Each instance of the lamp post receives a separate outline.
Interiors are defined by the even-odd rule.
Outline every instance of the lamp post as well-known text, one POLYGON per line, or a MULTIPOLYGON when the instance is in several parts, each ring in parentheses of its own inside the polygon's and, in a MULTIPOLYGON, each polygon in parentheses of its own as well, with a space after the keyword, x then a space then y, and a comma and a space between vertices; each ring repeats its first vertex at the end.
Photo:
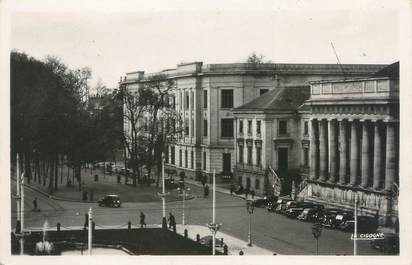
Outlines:
POLYGON ((166 197, 169 193, 168 194, 165 190, 165 175, 164 168, 165 156, 163 152, 162 154, 162 193, 158 193, 158 196, 161 197, 162 201, 162 227, 163 229, 167 229, 166 212, 166 197))
POLYGON ((318 239, 321 235, 322 229, 322 225, 318 223, 315 223, 312 228, 312 233, 314 237, 316 240, 316 255, 318 255, 318 239))
POLYGON ((88 255, 92 255, 92 232, 93 226, 92 224, 93 220, 92 215, 92 208, 89 208, 88 219, 88 255))
POLYGON ((246 201, 246 208, 249 215, 249 223, 248 240, 248 246, 252 246, 252 241, 251 228, 252 216, 254 209, 254 201, 249 199, 247 200, 246 201))
POLYGON ((179 197, 180 195, 182 198, 182 224, 184 227, 185 223, 185 200, 187 195, 190 190, 190 188, 188 187, 181 187, 177 188, 177 189, 179 193, 179 197))
POLYGON ((215 207, 216 202, 215 191, 216 184, 215 181, 215 170, 213 170, 213 196, 212 207, 213 211, 212 216, 212 223, 208 224, 208 228, 211 230, 212 234, 212 255, 215 255, 215 253, 216 245, 215 247, 216 234, 219 229, 221 225, 216 223, 215 216, 216 218, 215 207))
POLYGON ((354 247, 354 256, 358 255, 357 254, 357 211, 358 199, 356 194, 355 198, 354 207, 354 233, 353 237, 354 247))

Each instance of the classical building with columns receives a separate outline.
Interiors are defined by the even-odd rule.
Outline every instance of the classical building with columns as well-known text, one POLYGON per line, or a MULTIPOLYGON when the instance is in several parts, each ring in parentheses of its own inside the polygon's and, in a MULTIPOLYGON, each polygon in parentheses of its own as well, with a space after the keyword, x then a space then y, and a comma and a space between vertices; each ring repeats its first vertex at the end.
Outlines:
POLYGON ((200 62, 178 64, 176 68, 168 69, 155 73, 146 73, 142 71, 129 72, 119 82, 129 90, 136 90, 152 76, 161 74, 165 80, 174 80, 174 86, 171 92, 173 105, 181 116, 184 123, 184 136, 176 143, 170 146, 166 155, 168 168, 173 168, 179 171, 183 171, 190 177, 210 174, 215 170, 218 175, 232 175, 236 164, 234 143, 235 131, 233 109, 251 101, 263 94, 287 86, 309 86, 310 81, 323 80, 334 80, 341 79, 346 76, 353 78, 360 78, 369 76, 384 67, 386 65, 363 65, 349 64, 340 66, 335 64, 247 64, 242 63, 226 64, 204 64, 200 62))
POLYGON ((305 103, 311 107, 310 130, 310 172, 303 195, 309 200, 316 201, 338 206, 352 208, 356 197, 359 202, 360 209, 366 214, 379 214, 383 223, 397 216, 397 205, 399 154, 399 63, 395 63, 378 72, 372 78, 312 82, 310 99, 305 103))
POLYGON ((273 192, 277 195, 290 193, 291 187, 282 191, 278 182, 288 182, 292 179, 296 180, 296 195, 308 201, 314 201, 333 207, 352 209, 357 197, 360 213, 367 215, 379 214, 381 223, 386 224, 393 222, 397 217, 399 126, 399 63, 395 63, 380 70, 365 78, 349 78, 338 80, 322 80, 310 82, 310 87, 298 86, 276 88, 269 93, 239 107, 234 109, 236 127, 234 148, 236 152, 235 183, 254 190, 259 194, 267 195, 273 192))

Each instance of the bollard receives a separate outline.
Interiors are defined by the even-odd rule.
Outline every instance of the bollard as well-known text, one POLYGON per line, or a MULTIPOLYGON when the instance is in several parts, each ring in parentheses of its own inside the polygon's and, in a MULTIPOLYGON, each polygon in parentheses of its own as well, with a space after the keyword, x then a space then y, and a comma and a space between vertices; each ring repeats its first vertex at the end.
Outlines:
POLYGON ((92 230, 94 233, 95 229, 95 223, 96 222, 92 221, 92 230))
POLYGON ((200 242, 200 235, 198 233, 196 236, 196 242, 200 242))
POLYGON ((128 230, 131 230, 131 223, 132 222, 128 221, 128 230))
POLYGON ((188 230, 186 229, 184 229, 184 237, 187 238, 188 238, 188 230))
POLYGON ((228 246, 226 245, 224 245, 223 249, 224 255, 228 255, 228 246))
POLYGON ((241 249, 239 252, 240 257, 241 256, 245 254, 244 253, 241 249))
POLYGON ((59 223, 57 223, 57 231, 60 231, 61 229, 61 224, 59 223))

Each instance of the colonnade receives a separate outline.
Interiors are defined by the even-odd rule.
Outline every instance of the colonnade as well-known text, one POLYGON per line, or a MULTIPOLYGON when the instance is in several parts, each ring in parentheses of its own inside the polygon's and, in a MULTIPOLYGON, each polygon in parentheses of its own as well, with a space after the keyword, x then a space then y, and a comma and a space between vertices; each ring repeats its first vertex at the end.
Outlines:
POLYGON ((397 142, 396 123, 391 121, 368 120, 346 119, 311 119, 310 126, 310 178, 321 182, 338 183, 342 185, 359 186, 363 188, 372 188, 376 190, 391 190, 397 173, 397 142))

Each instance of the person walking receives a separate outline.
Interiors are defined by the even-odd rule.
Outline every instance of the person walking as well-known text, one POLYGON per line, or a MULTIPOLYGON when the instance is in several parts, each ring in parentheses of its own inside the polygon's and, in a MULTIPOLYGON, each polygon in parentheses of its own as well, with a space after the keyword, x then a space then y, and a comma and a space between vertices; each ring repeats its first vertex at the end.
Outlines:
POLYGON ((207 183, 204 187, 204 196, 205 198, 208 197, 209 193, 209 186, 207 183))
POLYGON ((255 191, 253 189, 251 192, 251 198, 254 199, 255 193, 255 191))
POLYGON ((230 187, 230 195, 233 195, 234 190, 234 186, 233 183, 230 187))
POLYGON ((146 229, 145 216, 143 212, 140 212, 140 226, 141 228, 145 227, 146 229))
POLYGON ((172 228, 175 232, 176 227, 176 223, 174 215, 171 213, 169 213, 169 219, 168 217, 169 223, 169 228, 172 228))

